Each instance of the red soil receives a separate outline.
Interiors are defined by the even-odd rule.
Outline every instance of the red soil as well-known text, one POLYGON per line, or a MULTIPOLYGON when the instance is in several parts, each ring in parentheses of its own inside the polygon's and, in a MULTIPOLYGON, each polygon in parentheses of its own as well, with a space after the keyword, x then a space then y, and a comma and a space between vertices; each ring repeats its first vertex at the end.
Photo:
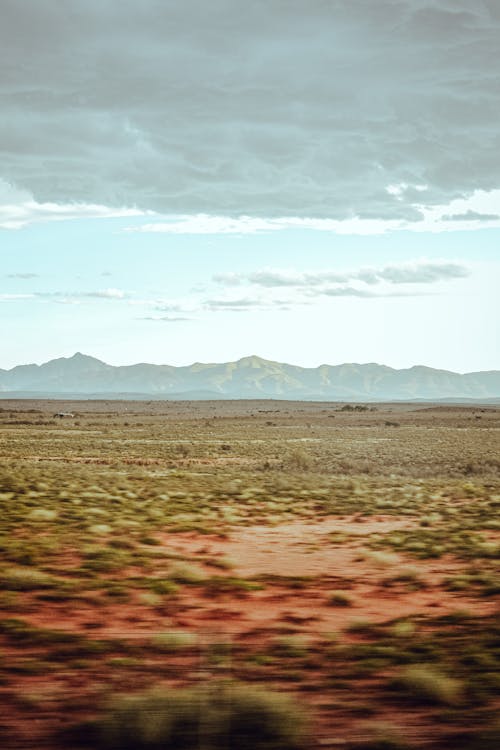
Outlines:
MULTIPOLYGON (((130 584, 131 599, 127 602, 113 601, 97 590, 68 602, 48 602, 29 592, 22 595, 22 612, 7 616, 21 617, 33 625, 84 634, 91 639, 117 639, 129 643, 149 643, 156 633, 184 628, 199 635, 198 645, 194 649, 167 655, 155 652, 134 671, 127 673, 128 685, 119 669, 106 666, 113 653, 103 657, 98 668, 78 670, 65 668, 63 660, 51 674, 18 674, 0 688, 0 698, 11 708, 2 721, 12 748, 55 747, 49 736, 57 724, 87 715, 109 690, 137 689, 151 685, 151 673, 155 683, 184 684, 199 678, 207 643, 225 641, 254 652, 263 652, 279 637, 289 634, 298 635, 313 646, 333 635, 348 643, 361 637, 348 629, 354 621, 381 623, 400 617, 442 615, 465 608, 476 616, 494 614, 494 600, 443 589, 443 579, 463 569, 464 563, 450 556, 429 560, 413 560, 400 555, 373 555, 366 545, 370 534, 412 527, 414 522, 407 517, 379 516, 368 519, 330 517, 316 522, 296 521, 275 526, 236 527, 227 538, 190 532, 159 534, 158 559, 151 577, 165 576, 178 557, 199 568, 207 577, 261 580, 264 589, 258 590, 232 589, 224 592, 209 585, 182 585, 178 592, 154 606, 141 600, 142 591, 133 589, 132 570, 108 576, 119 583, 130 584), (330 600, 332 591, 345 591, 351 598, 348 606, 333 606, 330 600), (26 712, 35 716, 37 724, 26 725, 26 712), (406 570, 406 580, 390 580, 406 570), (62 714, 60 705, 67 705, 67 715, 62 714)), ((315 747, 339 747, 347 739, 365 739, 374 731, 368 727, 387 718, 409 740, 425 740, 434 730, 427 711, 388 708, 385 713, 378 705, 376 721, 364 716, 352 717, 352 695, 343 693, 327 701, 317 687, 325 677, 321 662, 310 665, 304 679, 296 688, 286 685, 285 690, 306 691, 303 698, 315 713, 318 726, 315 747), (332 737, 332 710, 336 729, 332 737)), ((8 645, 2 650, 5 662, 43 657, 43 650, 36 646, 29 649, 8 645)), ((378 680, 360 680, 355 702, 369 702, 378 680)), ((284 689, 278 678, 268 670, 266 679, 284 689)), ((67 551, 60 561, 78 563, 67 551)), ((122 656, 118 643, 116 656, 122 656)), ((251 678, 258 678, 258 668, 251 678)))

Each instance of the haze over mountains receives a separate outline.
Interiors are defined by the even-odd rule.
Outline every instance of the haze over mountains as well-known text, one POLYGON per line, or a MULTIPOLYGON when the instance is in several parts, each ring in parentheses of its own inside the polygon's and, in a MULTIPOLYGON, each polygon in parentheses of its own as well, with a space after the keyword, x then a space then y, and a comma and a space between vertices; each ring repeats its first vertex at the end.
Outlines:
POLYGON ((495 399, 500 397, 500 371, 490 371, 462 374, 420 366, 399 370, 377 364, 345 364, 334 366, 324 365, 314 368, 308 368, 270 361, 254 356, 245 357, 235 362, 212 364, 197 363, 187 366, 156 365, 143 363, 127 366, 112 366, 80 352, 69 358, 58 358, 41 365, 21 365, 8 370, 0 370, 0 397, 19 396, 32 397, 90 397, 208 399, 215 398, 268 398, 314 400, 360 400, 367 401, 386 400, 495 399))

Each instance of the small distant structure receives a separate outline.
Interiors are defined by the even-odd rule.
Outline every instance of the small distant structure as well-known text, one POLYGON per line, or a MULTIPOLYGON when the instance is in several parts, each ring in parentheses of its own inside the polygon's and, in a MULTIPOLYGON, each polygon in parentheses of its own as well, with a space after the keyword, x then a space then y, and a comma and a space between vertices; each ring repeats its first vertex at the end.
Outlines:
POLYGON ((59 412, 55 414, 54 413, 54 418, 60 418, 58 419, 67 418, 74 418, 75 416, 75 414, 68 412, 59 412))

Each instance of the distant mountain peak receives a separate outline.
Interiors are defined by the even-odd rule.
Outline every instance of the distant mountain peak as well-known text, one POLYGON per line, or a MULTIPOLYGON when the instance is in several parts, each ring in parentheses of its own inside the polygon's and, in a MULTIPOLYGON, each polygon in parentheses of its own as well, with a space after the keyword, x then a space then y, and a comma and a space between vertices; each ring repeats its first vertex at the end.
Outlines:
POLYGON ((237 362, 238 365, 249 366, 256 366, 258 367, 265 364, 275 364, 269 360, 266 360, 256 355, 250 355, 239 359, 237 362))
POLYGON ((134 366, 113 366, 77 350, 72 356, 55 359, 41 365, 23 365, 7 370, 0 370, 0 391, 5 399, 9 393, 20 392, 24 395, 45 393, 47 397, 70 394, 76 397, 118 397, 133 398, 141 394, 154 398, 208 398, 210 393, 219 398, 237 399, 272 398, 298 400, 350 401, 433 400, 500 399, 500 371, 467 373, 463 375, 420 365, 400 370, 373 363, 350 363, 312 367, 297 366, 265 359, 254 354, 232 362, 205 364, 201 363, 180 367, 142 363, 134 366))
POLYGON ((92 356, 84 354, 78 351, 70 357, 66 358, 69 360, 79 362, 90 362, 88 361, 96 362, 100 362, 105 365, 105 363, 98 359, 92 356))
POLYGON ((75 372, 85 372, 89 370, 104 369, 108 369, 110 366, 98 359, 89 355, 86 355, 80 352, 76 352, 75 354, 69 357, 63 357, 51 360, 48 362, 41 365, 41 369, 48 369, 52 370, 56 369, 61 372, 69 370, 75 372))

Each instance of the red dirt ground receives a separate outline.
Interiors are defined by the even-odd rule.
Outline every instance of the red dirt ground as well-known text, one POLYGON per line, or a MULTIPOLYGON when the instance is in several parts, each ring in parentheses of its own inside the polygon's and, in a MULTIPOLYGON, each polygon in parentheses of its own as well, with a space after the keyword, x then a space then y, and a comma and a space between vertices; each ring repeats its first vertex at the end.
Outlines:
MULTIPOLYGON (((260 576, 265 587, 261 590, 215 591, 206 585, 186 585, 158 606, 141 604, 139 591, 133 591, 130 602, 113 602, 98 593, 68 602, 47 602, 30 593, 23 594, 23 612, 19 616, 33 625, 81 633, 88 637, 147 643, 155 634, 183 628, 199 635, 198 646, 185 652, 165 655, 154 653, 136 670, 124 674, 106 665, 107 655, 91 670, 60 667, 45 674, 16 674, 14 687, 9 683, 0 686, 0 699, 10 708, 0 723, 8 734, 4 748, 56 748, 49 735, 60 722, 88 715, 105 692, 149 686, 153 671, 156 683, 187 684, 199 677, 208 643, 222 641, 263 653, 276 638, 292 633, 311 645, 334 636, 347 643, 357 642, 359 635, 346 629, 355 621, 382 623, 396 618, 421 615, 436 616, 465 609, 482 616, 495 614, 494 600, 443 589, 443 579, 463 569, 464 563, 450 556, 429 560, 415 560, 392 554, 374 554, 366 547, 368 534, 412 527, 414 522, 407 517, 377 516, 364 521, 356 517, 346 518, 329 517, 317 522, 296 521, 276 526, 251 526, 233 528, 227 538, 193 532, 158 534, 158 562, 153 577, 164 573, 180 557, 210 577, 251 579, 260 576), (352 599, 350 606, 332 606, 329 599, 333 590, 346 591, 352 599), (389 580, 406 569, 409 580, 394 582, 389 580), (61 702, 68 706, 68 717, 61 716, 61 702), (411 590, 411 583, 418 581, 418 588, 411 590), (349 535, 339 542, 339 534, 349 535)), ((357 682, 359 715, 353 715, 353 695, 338 693, 333 700, 318 693, 317 685, 324 679, 324 666, 316 661, 308 667, 306 679, 295 688, 291 682, 285 689, 301 693, 301 702, 314 708, 316 718, 315 747, 334 747, 372 735, 376 724, 387 720, 408 741, 418 741, 424 748, 435 731, 430 711, 378 706, 376 718, 362 709, 370 700, 379 678, 363 679, 357 682), (335 718, 335 730, 332 734, 332 714, 335 718)), ((14 661, 40 656, 40 648, 21 649, 6 644, 2 659, 14 661)), ((138 571, 127 570, 111 577, 123 582, 138 571)), ((60 560, 68 571, 78 560, 67 555, 60 560)), ((271 669, 268 679, 284 688, 271 669)), ((258 667, 248 675, 253 679, 259 676, 258 667)))

